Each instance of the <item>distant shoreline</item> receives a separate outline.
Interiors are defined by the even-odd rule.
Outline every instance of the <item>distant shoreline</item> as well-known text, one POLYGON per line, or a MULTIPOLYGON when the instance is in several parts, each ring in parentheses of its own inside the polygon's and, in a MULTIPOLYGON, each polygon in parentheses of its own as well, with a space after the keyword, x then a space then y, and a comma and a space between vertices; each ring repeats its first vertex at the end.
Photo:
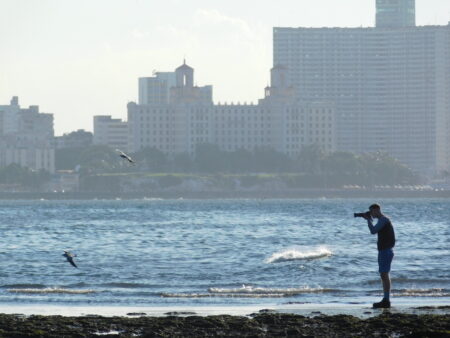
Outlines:
POLYGON ((199 192, 187 191, 164 191, 119 193, 105 192, 0 192, 0 200, 85 200, 102 199, 111 200, 122 199, 126 200, 137 199, 284 199, 307 198, 396 198, 450 198, 450 190, 444 190, 434 191, 430 190, 424 191, 396 190, 368 190, 298 189, 299 190, 275 191, 203 191, 199 192))

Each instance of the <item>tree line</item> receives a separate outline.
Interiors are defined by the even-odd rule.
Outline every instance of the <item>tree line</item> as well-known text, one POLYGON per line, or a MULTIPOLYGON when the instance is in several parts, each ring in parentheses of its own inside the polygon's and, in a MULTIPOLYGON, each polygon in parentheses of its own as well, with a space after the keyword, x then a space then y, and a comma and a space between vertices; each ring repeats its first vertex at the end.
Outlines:
POLYGON ((33 170, 28 168, 22 167, 18 164, 13 163, 7 166, 0 168, 0 185, 11 187, 14 191, 16 187, 26 187, 33 190, 38 190, 41 186, 49 181, 51 177, 50 173, 44 170, 33 170))
POLYGON ((340 151, 326 154, 316 145, 305 146, 296 158, 292 158, 282 153, 269 148, 258 148, 251 151, 241 149, 234 151, 225 151, 212 144, 199 144, 193 155, 181 153, 171 157, 166 155, 156 148, 145 148, 133 154, 128 154, 136 161, 135 166, 121 159, 116 151, 106 146, 93 146, 82 149, 62 149, 56 151, 56 170, 77 170, 82 176, 112 173, 150 172, 155 173, 191 173, 214 174, 239 174, 262 173, 282 174, 293 173, 304 177, 305 182, 320 182, 330 187, 351 184, 370 186, 374 185, 415 184, 419 182, 419 177, 406 166, 387 154, 379 152, 375 153, 359 154, 340 151))

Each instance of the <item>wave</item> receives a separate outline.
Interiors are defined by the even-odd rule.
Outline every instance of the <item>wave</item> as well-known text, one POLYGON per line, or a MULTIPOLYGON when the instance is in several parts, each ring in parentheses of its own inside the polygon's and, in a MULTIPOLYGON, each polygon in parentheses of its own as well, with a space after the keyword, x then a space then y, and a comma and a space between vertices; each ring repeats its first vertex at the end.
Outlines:
POLYGON ((41 294, 55 294, 53 293, 62 294, 84 294, 95 293, 96 291, 88 289, 75 289, 55 288, 13 288, 11 289, 7 289, 8 292, 15 293, 41 294))
POLYGON ((244 285, 240 288, 232 288, 228 289, 222 288, 209 288, 207 293, 162 293, 160 296, 170 298, 204 298, 208 297, 213 298, 213 297, 228 298, 278 298, 294 296, 296 295, 310 293, 316 293, 337 292, 340 290, 332 289, 327 289, 319 287, 315 288, 304 287, 300 288, 266 288, 247 286, 244 285))
POLYGON ((225 294, 200 293, 161 293, 160 296, 166 298, 281 298, 286 296, 282 294, 241 294, 239 293, 235 294, 231 293, 225 294))
MULTIPOLYGON (((398 277, 394 277, 390 280, 394 283, 408 283, 412 285, 417 284, 443 283, 448 281, 448 279, 430 278, 414 278, 398 277)), ((376 284, 377 286, 380 282, 380 279, 371 279, 373 280, 368 280, 367 283, 371 285, 376 284)))
POLYGON ((333 289, 327 289, 319 287, 317 288, 304 287, 298 288, 269 288, 255 287, 243 285, 241 288, 233 288, 229 289, 223 288, 209 288, 208 291, 214 294, 225 294, 229 293, 236 294, 234 293, 245 294, 273 294, 294 295, 308 293, 322 293, 327 292, 338 291, 333 289))
POLYGON ((266 263, 273 263, 289 261, 296 260, 309 260, 322 258, 327 257, 332 255, 332 252, 328 249, 324 247, 320 247, 315 249, 307 251, 300 251, 296 249, 290 249, 283 251, 275 253, 269 258, 266 261, 266 263))
POLYGON ((393 296, 402 297, 449 297, 450 295, 450 290, 439 288, 430 288, 428 289, 403 289, 393 290, 393 296))

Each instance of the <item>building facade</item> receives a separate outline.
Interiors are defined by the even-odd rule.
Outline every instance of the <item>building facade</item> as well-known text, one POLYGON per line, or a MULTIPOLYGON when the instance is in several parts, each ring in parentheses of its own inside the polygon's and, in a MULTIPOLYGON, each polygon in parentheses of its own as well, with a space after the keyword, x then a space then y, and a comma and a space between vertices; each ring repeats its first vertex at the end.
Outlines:
POLYGON ((94 132, 93 139, 93 145, 106 145, 112 148, 117 149, 124 151, 128 151, 128 123, 119 119, 115 119, 110 116, 106 115, 101 115, 97 116, 94 116, 93 121, 94 126, 93 127, 94 132))
POLYGON ((317 144, 325 151, 334 151, 336 143, 335 123, 335 111, 332 105, 317 101, 301 102, 295 96, 295 92, 287 77, 287 69, 281 65, 273 68, 271 72, 271 87, 266 88, 265 97, 256 104, 214 104, 212 97, 212 86, 194 87, 194 69, 183 63, 175 72, 176 84, 170 89, 169 102, 154 101, 149 104, 137 104, 131 101, 128 105, 129 151, 136 152, 146 147, 154 147, 169 155, 184 153, 194 154, 197 145, 204 143, 214 144, 226 151, 234 151, 240 149, 252 150, 263 147, 270 148, 294 157, 298 155, 304 145, 317 144))
POLYGON ((0 168, 14 163, 35 170, 45 170, 51 173, 55 173, 55 161, 53 119, 53 114, 39 113, 39 106, 32 106, 25 108, 20 108, 18 97, 13 97, 9 105, 0 105, 0 168))
POLYGON ((416 171, 431 175, 450 169, 450 141, 449 137, 450 99, 450 26, 434 26, 414 27, 411 17, 407 23, 401 21, 401 27, 381 22, 392 20, 382 16, 388 5, 400 6, 402 15, 412 15, 414 1, 381 1, 377 2, 377 28, 273 28, 274 63, 287 66, 288 77, 295 89, 297 98, 335 103, 337 118, 337 148, 344 151, 365 152, 383 151, 389 153, 416 171))
POLYGON ((376 27, 380 28, 385 27, 415 27, 415 0, 376 0, 376 27))
POLYGON ((142 105, 149 105, 168 104, 170 99, 170 88, 174 87, 176 83, 175 72, 155 72, 153 77, 145 77, 139 78, 139 96, 138 103, 142 105))

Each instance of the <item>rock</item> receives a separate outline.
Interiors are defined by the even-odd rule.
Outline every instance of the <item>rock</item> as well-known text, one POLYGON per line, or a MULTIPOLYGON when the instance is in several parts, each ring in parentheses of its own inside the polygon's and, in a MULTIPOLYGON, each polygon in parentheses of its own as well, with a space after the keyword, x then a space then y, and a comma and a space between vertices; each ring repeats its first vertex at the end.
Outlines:
POLYGON ((328 316, 324 315, 308 317, 291 314, 278 313, 269 311, 256 314, 252 317, 222 315, 218 316, 196 316, 180 317, 176 316, 160 317, 107 317, 95 316, 73 317, 51 316, 37 316, 23 317, 12 315, 0 314, 0 336, 5 337, 92 337, 99 333, 108 333, 112 338, 117 331, 120 336, 127 337, 138 336, 161 337, 211 337, 216 336, 239 337, 273 337, 277 336, 288 337, 348 337, 352 336, 363 337, 445 337, 450 335, 450 314, 446 313, 441 315, 431 314, 422 315, 391 313, 385 313, 377 316, 364 319, 348 315, 340 315, 328 316))
POLYGON ((194 312, 185 311, 181 311, 177 312, 178 311, 175 311, 171 312, 167 312, 163 314, 171 316, 188 315, 196 315, 196 313, 194 312))
POLYGON ((146 316, 146 313, 140 312, 130 312, 132 313, 127 313, 127 316, 146 316))
POLYGON ((276 313, 276 311, 272 309, 262 309, 258 312, 261 313, 276 313))

